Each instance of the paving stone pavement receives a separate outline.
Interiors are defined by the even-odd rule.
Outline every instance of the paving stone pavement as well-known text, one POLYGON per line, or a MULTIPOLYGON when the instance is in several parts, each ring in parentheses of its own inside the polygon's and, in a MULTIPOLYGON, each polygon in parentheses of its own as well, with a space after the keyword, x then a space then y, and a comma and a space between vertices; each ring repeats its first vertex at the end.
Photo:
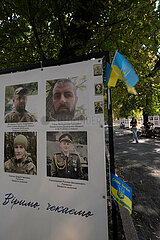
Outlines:
POLYGON ((118 166, 119 171, 124 177, 124 181, 132 188, 133 194, 133 211, 132 216, 133 222, 137 232, 139 240, 155 240, 160 239, 160 139, 156 139, 140 138, 138 144, 132 141, 132 134, 131 130, 121 129, 114 129, 114 140, 115 162, 118 166))

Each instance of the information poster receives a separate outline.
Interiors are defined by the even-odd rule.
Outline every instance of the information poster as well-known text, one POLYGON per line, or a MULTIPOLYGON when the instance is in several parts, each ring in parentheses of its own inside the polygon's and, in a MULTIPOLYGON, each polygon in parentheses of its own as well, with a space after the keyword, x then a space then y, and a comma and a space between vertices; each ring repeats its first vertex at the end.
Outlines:
POLYGON ((102 59, 97 59, 76 63, 49 67, 21 72, 0 75, 0 122, 1 126, 0 137, 0 217, 0 240, 63 240, 104 240, 108 239, 107 207, 106 194, 106 185, 104 133, 103 85, 102 68, 102 59))

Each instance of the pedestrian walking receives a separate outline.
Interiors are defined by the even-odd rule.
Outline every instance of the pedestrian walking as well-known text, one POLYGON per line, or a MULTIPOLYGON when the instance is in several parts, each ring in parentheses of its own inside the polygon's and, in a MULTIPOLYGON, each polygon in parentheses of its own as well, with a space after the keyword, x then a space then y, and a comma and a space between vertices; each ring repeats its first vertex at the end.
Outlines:
POLYGON ((135 117, 133 117, 130 123, 132 127, 133 136, 133 140, 137 141, 135 142, 138 143, 137 129, 137 121, 135 117))

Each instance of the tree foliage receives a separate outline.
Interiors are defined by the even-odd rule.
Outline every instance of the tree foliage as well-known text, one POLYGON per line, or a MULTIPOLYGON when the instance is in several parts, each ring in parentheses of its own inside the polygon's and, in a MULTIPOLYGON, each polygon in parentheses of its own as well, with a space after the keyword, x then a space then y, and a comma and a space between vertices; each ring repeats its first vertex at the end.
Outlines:
POLYGON ((117 50, 131 62, 138 75, 140 80, 136 87, 138 94, 137 96, 133 96, 128 93, 124 84, 119 82, 113 92, 113 104, 116 116, 128 116, 136 108, 150 114, 158 113, 159 106, 160 80, 159 82, 160 64, 160 27, 159 23, 160 13, 160 6, 159 1, 149 0, 111 0, 107 1, 99 0, 93 0, 89 1, 81 0, 11 0, 1 0, 0 5, 0 65, 1 69, 20 66, 47 60, 63 58, 90 53, 109 50, 111 61, 116 50, 117 50))

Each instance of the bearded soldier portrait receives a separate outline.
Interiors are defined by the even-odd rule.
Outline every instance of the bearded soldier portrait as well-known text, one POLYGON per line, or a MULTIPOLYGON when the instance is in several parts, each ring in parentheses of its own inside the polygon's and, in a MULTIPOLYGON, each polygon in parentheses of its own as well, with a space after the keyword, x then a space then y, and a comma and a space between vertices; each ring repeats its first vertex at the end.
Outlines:
POLYGON ((64 79, 66 78, 62 79, 59 79, 55 80, 55 84, 51 88, 50 93, 47 98, 46 101, 46 120, 49 121, 57 121, 84 120, 85 118, 83 114, 81 114, 77 117, 75 116, 77 101, 78 103, 78 98, 76 90, 76 86, 74 84, 70 79, 64 79))
POLYGON ((12 111, 5 115, 5 123, 9 123, 24 122, 36 122, 37 120, 35 116, 25 109, 26 108, 27 100, 27 89, 23 88, 24 87, 20 87, 15 90, 13 100, 13 107, 12 111))
POLYGON ((28 141, 26 137, 24 135, 20 134, 14 138, 14 140, 13 144, 14 150, 13 157, 5 162, 4 165, 4 170, 5 172, 16 173, 27 174, 32 175, 36 175, 36 167, 31 157, 31 154, 27 152, 28 145, 28 141))
POLYGON ((51 164, 51 177, 69 178, 72 179, 83 179, 82 167, 81 166, 80 158, 78 155, 78 154, 71 152, 72 138, 72 136, 68 133, 64 133, 59 137, 59 141, 61 152, 55 153, 51 164))

